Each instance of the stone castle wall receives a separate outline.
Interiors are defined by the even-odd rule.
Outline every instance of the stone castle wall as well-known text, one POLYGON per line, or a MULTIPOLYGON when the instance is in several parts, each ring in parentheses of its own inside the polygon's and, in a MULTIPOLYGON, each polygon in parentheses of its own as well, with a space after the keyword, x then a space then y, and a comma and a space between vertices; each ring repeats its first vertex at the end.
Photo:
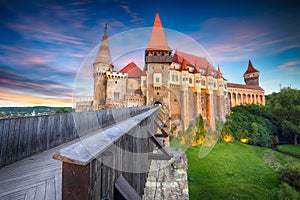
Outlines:
POLYGON ((145 200, 188 200, 189 198, 188 188, 187 169, 188 167, 186 154, 181 150, 176 150, 172 148, 167 148, 169 153, 173 154, 172 160, 151 160, 150 171, 148 174, 146 185, 142 199, 145 200), (160 167, 165 166, 164 169, 160 167))

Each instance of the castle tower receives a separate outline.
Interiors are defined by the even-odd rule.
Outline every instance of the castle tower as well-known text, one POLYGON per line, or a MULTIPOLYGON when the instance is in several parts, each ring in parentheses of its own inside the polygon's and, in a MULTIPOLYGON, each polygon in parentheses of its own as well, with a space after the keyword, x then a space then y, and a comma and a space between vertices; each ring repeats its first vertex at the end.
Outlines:
POLYGON ((169 47, 158 12, 156 14, 152 30, 150 41, 146 50, 145 51, 145 60, 147 75, 147 92, 146 90, 147 98, 147 105, 152 105, 156 102, 159 102, 167 107, 169 101, 168 96, 169 96, 166 90, 168 85, 168 73, 170 65, 172 61, 172 57, 171 55, 172 49, 169 47))
MULTIPOLYGON (((158 12, 156 12, 155 18, 149 43, 147 48, 145 51, 145 63, 147 88, 145 94, 146 92, 147 105, 161 104, 165 114, 164 113, 165 122, 166 124, 170 123, 171 116, 170 109, 170 92, 168 87, 169 81, 169 69, 172 62, 172 55, 171 57, 172 50, 168 44, 158 12)), ((168 125, 171 127, 171 124, 168 125)))
POLYGON ((258 86, 259 84, 259 71, 254 68, 250 60, 249 59, 248 68, 244 74, 244 80, 247 86, 248 85, 254 85, 258 86))
POLYGON ((93 65, 94 86, 94 100, 93 102, 94 110, 104 109, 105 108, 106 96, 106 89, 107 81, 106 72, 112 72, 113 68, 112 62, 111 59, 110 50, 108 42, 107 30, 107 26, 106 24, 104 33, 102 38, 102 42, 99 49, 97 56, 93 65))

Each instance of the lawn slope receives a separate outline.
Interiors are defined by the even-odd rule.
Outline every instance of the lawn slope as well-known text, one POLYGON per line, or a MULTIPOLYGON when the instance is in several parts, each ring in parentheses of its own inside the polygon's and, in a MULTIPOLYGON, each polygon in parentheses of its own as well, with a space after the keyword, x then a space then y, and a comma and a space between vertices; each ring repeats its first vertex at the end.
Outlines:
POLYGON ((234 143, 218 143, 208 155, 204 159, 199 159, 198 156, 200 147, 190 147, 186 152, 188 159, 188 173, 190 200, 199 199, 267 199, 268 190, 275 188, 279 185, 278 175, 264 160, 264 152, 266 148, 251 146, 236 142, 234 143))

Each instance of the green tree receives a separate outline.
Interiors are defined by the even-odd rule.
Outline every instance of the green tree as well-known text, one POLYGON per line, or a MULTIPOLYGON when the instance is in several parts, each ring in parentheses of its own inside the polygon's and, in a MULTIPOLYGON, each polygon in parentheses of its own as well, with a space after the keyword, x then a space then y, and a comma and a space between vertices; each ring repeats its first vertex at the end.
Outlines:
POLYGON ((226 123, 224 124, 223 131, 224 132, 231 135, 238 140, 245 138, 249 139, 248 143, 263 146, 270 146, 273 142, 274 134, 276 134, 276 126, 272 122, 270 113, 267 107, 259 105, 251 104, 249 105, 244 105, 233 107, 230 115, 226 117, 226 123))
POLYGON ((287 135, 290 137, 292 137, 295 145, 298 143, 298 138, 300 134, 300 90, 293 89, 288 87, 289 88, 284 88, 278 93, 273 93, 267 97, 267 105, 271 111, 272 115, 276 122, 282 134, 287 135))
POLYGON ((60 108, 55 111, 56 114, 66 113, 70 112, 66 109, 64 108, 60 108))

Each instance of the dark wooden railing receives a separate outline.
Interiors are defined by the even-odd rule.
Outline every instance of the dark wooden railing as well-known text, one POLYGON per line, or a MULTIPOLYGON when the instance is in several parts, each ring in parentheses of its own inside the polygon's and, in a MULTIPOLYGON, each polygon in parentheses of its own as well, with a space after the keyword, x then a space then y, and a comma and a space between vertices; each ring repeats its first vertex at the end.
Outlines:
POLYGON ((134 116, 150 109, 150 107, 133 107, 135 108, 114 109, 94 111, 90 112, 70 113, 57 115, 28 117, 23 118, 3 119, 0 120, 0 168, 32 155, 54 147, 82 136, 90 132, 109 125, 113 124, 117 121, 123 120, 132 116, 134 116))
POLYGON ((130 118, 116 123, 108 127, 97 130, 82 137, 81 140, 66 147, 58 151, 54 154, 53 158, 63 162, 62 177, 62 199, 79 199, 83 200, 88 199, 141 199, 150 165, 151 159, 170 159, 170 155, 162 149, 161 143, 154 136, 157 129, 157 125, 155 121, 158 117, 159 107, 153 107, 152 109, 130 118), (157 154, 153 153, 154 143, 164 154, 157 154))

